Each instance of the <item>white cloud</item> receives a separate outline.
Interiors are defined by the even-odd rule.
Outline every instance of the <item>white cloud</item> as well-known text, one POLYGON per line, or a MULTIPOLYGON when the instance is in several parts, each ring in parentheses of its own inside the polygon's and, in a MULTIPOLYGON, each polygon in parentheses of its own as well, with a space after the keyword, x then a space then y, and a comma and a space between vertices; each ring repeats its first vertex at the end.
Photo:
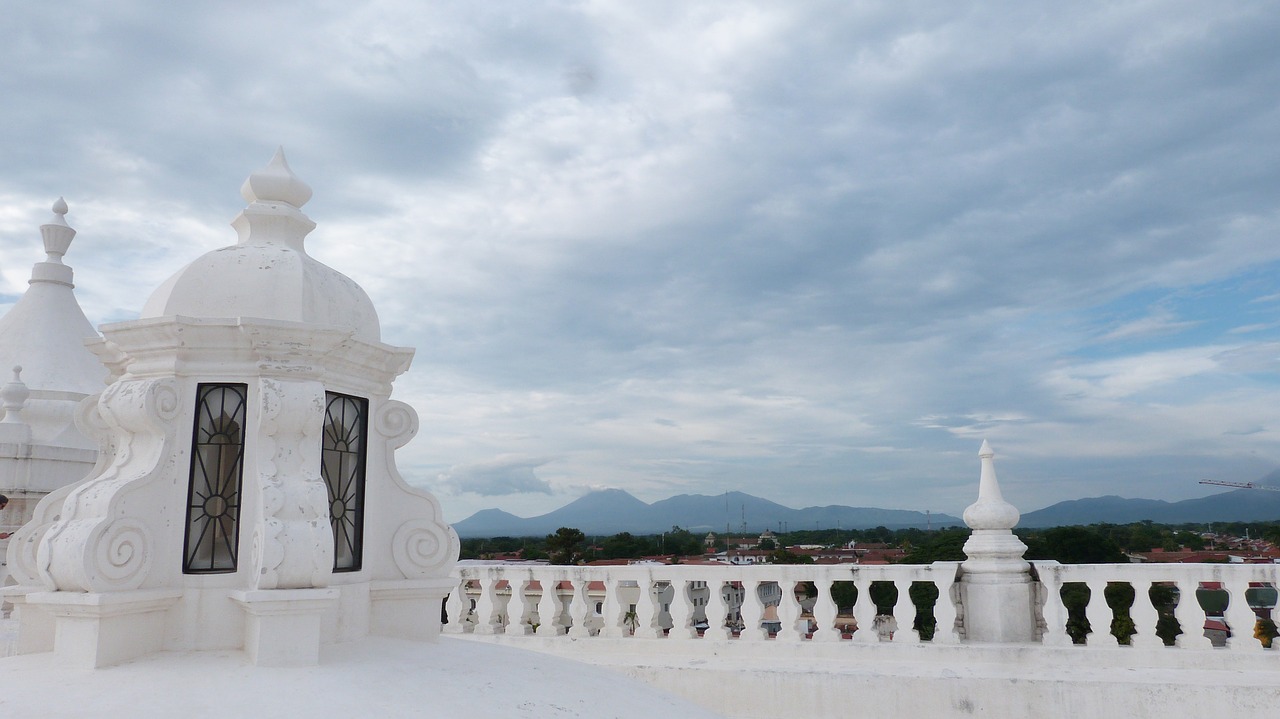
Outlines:
POLYGON ((437 483, 456 492, 469 492, 485 496, 496 496, 527 493, 552 494, 551 484, 536 475, 534 470, 550 462, 552 458, 503 455, 489 460, 454 466, 437 477, 437 483))
POLYGON ((449 515, 479 507, 480 488, 509 510, 550 508, 577 488, 607 484, 651 500, 672 493, 741 489, 788 501, 915 507, 925 496, 952 512, 971 502, 977 440, 988 435, 1006 452, 1025 502, 1079 495, 1141 465, 1171 471, 1211 460, 1217 476, 1244 478, 1280 456, 1267 416, 1280 318, 1266 314, 1276 278, 1280 131, 1273 96, 1280 79, 1280 16, 1253 5, 1032 6, 1011 2, 969 6, 842 3, 416 3, 382 0, 370 4, 250 3, 15 6, 0 26, 0 154, 0 295, 22 292, 49 202, 65 194, 80 235, 68 256, 86 312, 96 321, 126 319, 164 277, 205 250, 230 242, 240 183, 280 142, 313 189, 311 253, 361 282, 379 307, 387 340, 419 348, 414 367, 395 392, 420 410, 424 432, 402 452, 402 465, 453 484, 449 515), (1259 313, 1246 320, 1166 310, 1159 297, 1247 277, 1259 313), (1138 293, 1149 315, 1118 324, 1101 310, 1138 293))

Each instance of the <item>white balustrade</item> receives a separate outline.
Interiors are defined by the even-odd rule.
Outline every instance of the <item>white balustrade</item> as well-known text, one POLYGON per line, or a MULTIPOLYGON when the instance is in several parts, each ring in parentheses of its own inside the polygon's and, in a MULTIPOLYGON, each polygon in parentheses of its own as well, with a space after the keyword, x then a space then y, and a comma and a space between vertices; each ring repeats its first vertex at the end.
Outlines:
POLYGON ((592 615, 593 605, 589 594, 591 581, 588 576, 578 575, 570 579, 571 586, 569 612, 572 620, 567 633, 570 637, 583 638, 591 636, 591 629, 588 623, 588 618, 592 615))
MULTIPOLYGON (((461 567, 459 586, 447 599, 448 633, 565 636, 580 639, 655 639, 680 642, 819 643, 870 644, 957 644, 964 640, 964 616, 971 608, 958 605, 963 567, 956 561, 926 565, 772 565, 732 566, 683 565, 587 566, 474 565, 461 567), (917 582, 936 587, 932 632, 920 632, 917 614, 927 619, 930 608, 914 604, 910 592, 917 582), (842 614, 831 593, 838 583, 852 582, 857 594, 851 618, 842 614), (897 588, 897 601, 881 616, 872 598, 872 585, 897 588), (841 628, 855 627, 851 642, 841 628), (771 613, 776 602, 777 632, 771 613)), ((1248 605, 1251 587, 1280 584, 1280 565, 1115 564, 1111 565, 1069 565, 1036 560, 1033 573, 1037 642, 1045 646, 1072 646, 1071 613, 1062 598, 1064 585, 1086 584, 1090 594, 1079 617, 1090 624, 1084 646, 1165 649, 1215 649, 1214 641, 1205 636, 1206 621, 1222 621, 1229 629, 1229 638, 1215 642, 1229 652, 1259 652, 1264 648, 1254 636, 1255 610, 1248 605), (1116 638, 1111 631, 1116 615, 1106 600, 1107 587, 1125 584, 1133 588, 1131 636, 1116 638), (1226 592, 1224 616, 1205 615, 1196 591, 1226 592), (1175 621, 1182 627, 1176 641, 1156 629, 1175 621), (1177 603, 1153 602, 1152 592, 1175 598, 1177 603)))
POLYGON ((443 632, 460 634, 471 631, 474 621, 471 612, 470 600, 467 591, 468 580, 464 579, 457 584, 446 600, 446 613, 448 621, 443 628, 443 632))
POLYGON ((540 595, 538 603, 538 625, 535 632, 536 636, 555 636, 563 633, 560 623, 561 603, 558 594, 559 568, 554 568, 558 571, 540 573, 534 572, 540 587, 540 595))
POLYGON ((519 635, 528 635, 533 633, 533 610, 527 594, 527 588, 531 580, 528 573, 512 573, 508 575, 511 597, 508 603, 508 610, 509 622, 506 629, 506 634, 519 635))
POLYGON ((672 594, 673 595, 669 611, 672 623, 672 627, 668 636, 673 639, 680 640, 694 639, 698 638, 697 630, 694 624, 695 609, 691 595, 691 586, 688 580, 681 578, 671 579, 672 594))
POLYGON ((760 596, 764 583, 757 580, 748 580, 743 583, 744 594, 740 610, 743 628, 740 633, 740 638, 745 641, 762 641, 768 638, 768 631, 763 622, 765 606, 760 596))
MULTIPOLYGON (((1062 598, 1063 585, 1070 583, 1085 583, 1090 589, 1084 617, 1090 625, 1086 645, 1109 647, 1125 644, 1138 648, 1161 648, 1166 642, 1157 634, 1162 610, 1151 599, 1151 591, 1168 592, 1177 598, 1171 614, 1182 630, 1172 646, 1185 649, 1213 649, 1215 644, 1206 634, 1207 623, 1222 620, 1230 630, 1224 644, 1229 651, 1255 652, 1263 649, 1261 642, 1253 636, 1258 615, 1249 605, 1246 597, 1251 585, 1273 587, 1280 583, 1280 564, 1138 564, 1070 565, 1041 561, 1034 563, 1044 601, 1042 609, 1045 631, 1041 642, 1046 645, 1069 645, 1073 643, 1068 631, 1069 612, 1062 598), (1106 601, 1105 590, 1109 583, 1127 583, 1133 587, 1134 601, 1128 611, 1135 634, 1124 640, 1118 640, 1111 632, 1114 613, 1106 601), (1197 593, 1226 591, 1228 602, 1224 616, 1206 615, 1197 593)), ((1259 612, 1274 617, 1275 606, 1258 608, 1259 612)))
POLYGON ((779 585, 781 592, 780 602, 778 610, 780 627, 777 640, 790 643, 799 642, 805 633, 797 626, 801 620, 802 608, 796 597, 796 591, 799 583, 793 579, 779 580, 779 585))

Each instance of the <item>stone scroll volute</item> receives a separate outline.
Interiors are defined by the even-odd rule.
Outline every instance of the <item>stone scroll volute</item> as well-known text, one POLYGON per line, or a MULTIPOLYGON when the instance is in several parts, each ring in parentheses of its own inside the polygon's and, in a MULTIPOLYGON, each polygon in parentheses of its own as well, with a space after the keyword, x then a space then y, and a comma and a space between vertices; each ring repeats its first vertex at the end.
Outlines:
POLYGON ((90 476, 72 488, 62 499, 58 518, 46 527, 35 551, 34 567, 45 587, 58 590, 99 592, 135 589, 146 584, 158 550, 153 541, 157 529, 149 525, 161 520, 156 509, 167 501, 166 487, 155 480, 171 475, 174 461, 175 421, 182 402, 178 383, 172 379, 120 381, 104 391, 98 400, 96 410, 88 408, 83 419, 116 438, 90 476))

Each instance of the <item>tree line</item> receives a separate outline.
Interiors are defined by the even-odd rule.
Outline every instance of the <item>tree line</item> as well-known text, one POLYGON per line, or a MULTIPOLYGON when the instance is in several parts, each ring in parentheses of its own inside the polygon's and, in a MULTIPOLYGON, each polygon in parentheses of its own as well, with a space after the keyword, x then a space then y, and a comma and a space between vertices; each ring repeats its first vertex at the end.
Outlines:
MULTIPOLYGON (((1113 563, 1126 561, 1125 552, 1148 552, 1154 549, 1176 550, 1182 547, 1193 550, 1208 549, 1208 542, 1200 535, 1211 530, 1225 536, 1263 538, 1280 545, 1280 522, 1238 522, 1206 524, 1163 525, 1146 521, 1127 524, 1101 524, 1040 529, 1019 529, 1014 531, 1027 545, 1026 559, 1051 559, 1064 563, 1113 563)), ((462 559, 484 559, 517 553, 522 559, 545 559, 557 564, 574 564, 603 559, 627 559, 665 555, 680 557, 699 556, 705 552, 704 536, 676 526, 670 532, 648 535, 634 535, 628 532, 590 537, 575 528, 562 528, 544 537, 500 537, 463 539, 462 559)), ((969 535, 968 528, 920 529, 890 529, 882 526, 863 530, 852 529, 802 530, 777 535, 776 546, 761 547, 779 552, 776 558, 788 564, 787 547, 797 545, 839 546, 875 543, 906 549, 905 563, 926 563, 965 559, 962 548, 969 535)), ((725 537, 718 534, 713 549, 720 552, 726 548, 725 537)))

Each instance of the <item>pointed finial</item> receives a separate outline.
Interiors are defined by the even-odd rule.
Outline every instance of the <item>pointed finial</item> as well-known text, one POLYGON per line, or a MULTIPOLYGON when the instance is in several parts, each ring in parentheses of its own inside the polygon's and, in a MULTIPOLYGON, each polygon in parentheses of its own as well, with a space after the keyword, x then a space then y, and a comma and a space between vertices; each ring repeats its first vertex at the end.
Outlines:
POLYGON ((12 381, 0 388, 0 406, 4 411, 4 417, 2 422, 11 424, 22 423, 23 419, 22 414, 26 402, 30 395, 30 391, 20 379, 22 368, 19 364, 12 368, 13 374, 12 381))
POLYGON ((64 198, 59 197, 52 207, 53 215, 49 222, 40 226, 44 247, 47 254, 46 262, 60 264, 62 256, 66 253, 72 240, 76 234, 76 230, 69 226, 65 220, 65 216, 69 210, 68 206, 64 198))
POLYGON ((242 185, 241 192, 242 196, 247 202, 276 203, 284 203, 296 208, 301 208, 312 196, 312 189, 294 174, 288 164, 282 147, 279 147, 271 160, 266 167, 251 174, 242 185))
POLYGON ((1021 515, 1016 508, 1003 499, 996 476, 994 465, 994 452, 985 438, 979 452, 981 463, 980 483, 978 500, 964 511, 963 518, 967 526, 973 529, 997 529, 1010 530, 1017 525, 1021 515))

